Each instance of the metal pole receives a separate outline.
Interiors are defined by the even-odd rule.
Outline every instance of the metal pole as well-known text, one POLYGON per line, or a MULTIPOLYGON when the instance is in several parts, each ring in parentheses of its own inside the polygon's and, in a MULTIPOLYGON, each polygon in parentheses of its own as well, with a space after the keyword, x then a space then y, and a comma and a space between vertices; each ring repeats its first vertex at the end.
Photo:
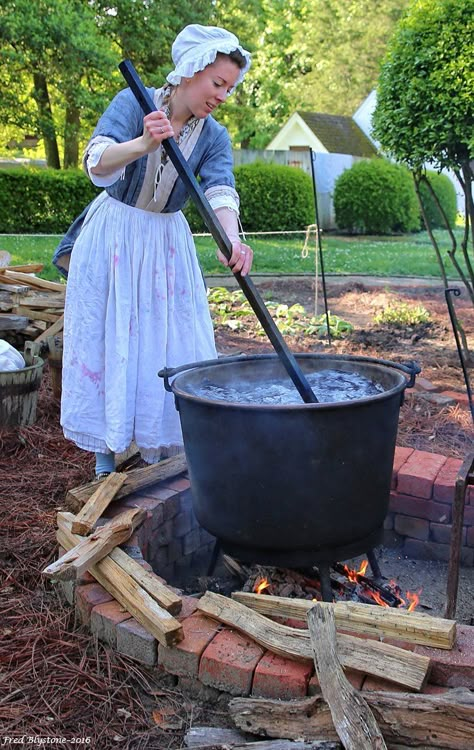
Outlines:
POLYGON ((313 188, 315 211, 316 224, 317 228, 318 249, 320 264, 324 303, 327 327, 328 342, 331 346, 331 337, 329 319, 329 314, 327 300, 327 296, 322 248, 318 206, 317 197, 317 188, 315 172, 313 149, 309 149, 310 154, 313 188))
MULTIPOLYGON (((236 271, 235 277, 277 353, 281 361, 305 403, 319 403, 294 356, 289 350, 257 290, 249 277, 242 277, 240 273, 236 271)), ((227 259, 231 258, 232 250, 231 243, 200 187, 193 173, 174 140, 170 138, 163 140, 162 145, 183 181, 195 204, 219 248, 227 259)), ((154 103, 143 84, 130 60, 125 60, 118 65, 121 72, 145 114, 157 111, 154 103)))

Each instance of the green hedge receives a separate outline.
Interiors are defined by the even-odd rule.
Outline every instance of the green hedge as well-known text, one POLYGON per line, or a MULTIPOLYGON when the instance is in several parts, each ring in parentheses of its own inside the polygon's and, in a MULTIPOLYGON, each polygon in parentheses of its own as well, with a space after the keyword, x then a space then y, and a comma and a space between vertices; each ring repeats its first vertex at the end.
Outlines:
MULTIPOLYGON (((445 175, 432 171, 428 171, 426 175, 446 215, 450 228, 454 228, 456 223, 457 207, 457 200, 455 188, 451 180, 445 175)), ((420 185, 421 197, 426 215, 431 228, 447 228, 440 211, 427 185, 423 182, 420 185)), ((421 219, 421 225, 424 230, 424 224, 421 219)))
POLYGON ((337 227, 353 233, 376 234, 388 234, 396 232, 412 232, 420 229, 419 208, 412 177, 408 169, 379 158, 357 162, 349 169, 343 172, 335 183, 334 204, 337 227))
MULTIPOLYGON (((246 232, 301 230, 315 221, 312 181, 308 174, 297 168, 256 161, 250 164, 242 165, 235 168, 236 188, 240 197, 241 224, 246 232)), ((187 205, 185 212, 192 230, 196 232, 205 231, 205 226, 193 205, 187 205)))
POLYGON ((72 221, 82 210, 100 191, 93 186, 85 174, 80 170, 61 170, 20 168, 0 169, 0 233, 24 234, 43 233, 59 234, 65 232, 72 221))

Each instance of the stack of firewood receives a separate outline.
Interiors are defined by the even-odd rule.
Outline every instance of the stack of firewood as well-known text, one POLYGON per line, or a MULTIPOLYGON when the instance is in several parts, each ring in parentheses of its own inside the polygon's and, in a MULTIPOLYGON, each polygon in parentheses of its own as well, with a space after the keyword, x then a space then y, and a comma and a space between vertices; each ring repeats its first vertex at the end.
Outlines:
POLYGON ((72 501, 80 510, 76 515, 66 512, 59 512, 57 516, 57 540, 66 553, 42 572, 49 578, 64 581, 75 580, 87 571, 139 622, 163 645, 170 646, 183 639, 182 625, 173 616, 181 610, 182 600, 172 590, 162 583, 158 576, 145 570, 139 563, 117 546, 125 542, 148 514, 140 508, 130 508, 109 519, 102 517, 111 503, 132 493, 182 472, 186 467, 185 456, 180 455, 151 466, 122 473, 113 472, 106 479, 95 481, 71 493, 72 501))
POLYGON ((62 330, 66 286, 62 283, 50 281, 35 276, 44 268, 41 264, 30 264, 21 266, 5 265, 0 265, 0 335, 4 336, 10 332, 16 332, 31 340, 41 341, 59 334, 62 330))
MULTIPOLYGON (((428 657, 383 641, 387 639, 452 650, 455 640, 456 622, 422 614, 352 602, 329 603, 235 591, 231 599, 208 591, 199 600, 198 611, 242 633, 273 653, 291 659, 314 662, 321 693, 310 698, 289 702, 254 698, 234 698, 229 705, 230 714, 239 731, 204 727, 191 729, 185 738, 186 746, 208 750, 379 750, 386 748, 404 750, 411 746, 463 750, 474 745, 474 694, 463 690, 440 695, 419 695, 428 679, 430 664, 428 657), (395 692, 358 692, 345 677, 344 668, 392 681, 395 692), (281 623, 284 618, 306 621, 307 628, 295 628, 281 623), (249 734, 267 737, 264 741, 248 741, 249 734)), ((68 495, 77 515, 59 511, 57 540, 66 553, 43 571, 48 577, 59 580, 74 580, 86 570, 139 622, 164 646, 171 648, 183 638, 182 624, 174 617, 181 609, 182 599, 154 573, 149 572, 117 546, 124 543, 147 514, 139 507, 128 508, 108 519, 102 516, 111 502, 184 471, 185 457, 180 455, 152 466, 123 473, 114 473, 105 479, 70 491, 68 495)))

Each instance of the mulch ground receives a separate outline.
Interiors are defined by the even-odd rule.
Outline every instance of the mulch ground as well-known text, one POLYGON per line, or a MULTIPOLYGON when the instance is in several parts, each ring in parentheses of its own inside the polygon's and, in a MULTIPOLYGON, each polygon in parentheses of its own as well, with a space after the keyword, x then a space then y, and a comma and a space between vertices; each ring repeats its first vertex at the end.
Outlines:
POLYGON ((55 535, 57 510, 65 508, 64 499, 68 489, 89 482, 93 474, 93 458, 63 438, 59 425, 59 407, 52 394, 47 367, 39 396, 38 417, 34 426, 0 434, 0 745, 4 737, 19 738, 26 735, 25 746, 36 738, 87 738, 87 745, 95 749, 106 750, 110 748, 165 750, 182 746, 182 734, 206 709, 181 694, 170 676, 159 676, 97 642, 75 619, 75 612, 64 600, 58 588, 41 576, 41 571, 58 555, 55 535))
MULTIPOLYGON (((57 550, 55 538, 55 512, 63 507, 67 489, 89 482, 93 472, 93 458, 64 439, 59 424, 59 407, 51 392, 49 373, 46 366, 39 401, 37 422, 31 427, 0 433, 0 736, 42 738, 89 738, 87 745, 102 750, 118 747, 136 750, 143 748, 164 750, 181 747, 184 731, 193 723, 221 724, 224 718, 211 715, 217 708, 205 707, 181 694, 170 677, 157 675, 112 651, 96 641, 75 619, 74 611, 64 602, 57 588, 41 576, 41 572, 55 557, 57 550)), ((398 444, 464 458, 467 451, 472 449, 472 424, 468 409, 459 406, 439 407, 415 396, 408 396, 401 411, 398 444)), ((334 345, 336 350, 348 353, 360 349, 369 356, 392 358, 408 353, 424 356, 425 376, 439 380, 444 388, 462 389, 462 378, 454 347, 444 322, 438 347, 428 340, 434 329, 417 339, 414 333, 410 342, 379 348, 373 331, 334 345), (431 346, 436 352, 430 360, 423 352, 431 346)), ((219 329, 217 336, 219 349, 226 353, 268 351, 268 345, 248 335, 234 334, 219 329)), ((313 340, 299 339, 288 343, 296 351, 324 350, 324 345, 313 340)), ((348 317, 347 305, 351 303, 354 314, 361 306, 346 296, 338 296, 341 313, 348 317)))

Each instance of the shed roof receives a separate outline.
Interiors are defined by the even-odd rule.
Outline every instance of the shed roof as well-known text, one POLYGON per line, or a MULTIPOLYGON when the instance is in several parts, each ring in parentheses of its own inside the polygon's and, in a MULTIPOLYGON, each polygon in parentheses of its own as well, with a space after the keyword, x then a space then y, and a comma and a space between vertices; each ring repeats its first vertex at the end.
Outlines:
POLYGON ((374 156, 377 152, 376 148, 352 118, 348 116, 331 115, 322 113, 298 111, 298 114, 330 153, 350 154, 354 156, 369 157, 374 156))

